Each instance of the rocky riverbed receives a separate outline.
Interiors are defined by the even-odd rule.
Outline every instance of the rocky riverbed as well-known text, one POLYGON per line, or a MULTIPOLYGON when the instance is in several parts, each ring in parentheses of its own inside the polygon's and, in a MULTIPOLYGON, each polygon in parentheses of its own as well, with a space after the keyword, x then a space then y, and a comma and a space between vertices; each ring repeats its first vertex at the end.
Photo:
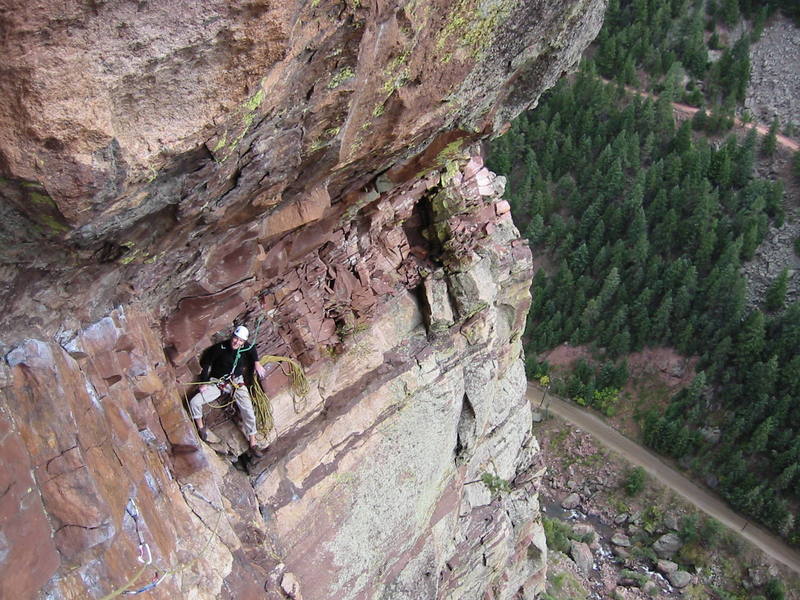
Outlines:
POLYGON ((539 414, 535 432, 543 446, 547 469, 540 493, 548 536, 549 558, 547 593, 551 599, 590 598, 642 599, 647 598, 754 598, 771 579, 784 581, 787 599, 800 599, 800 580, 771 563, 747 545, 735 534, 697 512, 660 485, 644 477, 641 491, 630 497, 625 489, 630 480, 631 466, 598 444, 586 433, 551 415, 539 414))

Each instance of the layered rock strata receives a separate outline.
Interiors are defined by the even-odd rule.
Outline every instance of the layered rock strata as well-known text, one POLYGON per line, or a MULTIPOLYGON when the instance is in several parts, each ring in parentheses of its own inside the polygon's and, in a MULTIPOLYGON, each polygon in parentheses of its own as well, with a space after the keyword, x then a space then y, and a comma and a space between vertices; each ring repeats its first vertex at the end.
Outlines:
MULTIPOLYGON (((6 553, 1 564, 4 593, 18 597, 99 598, 124 586, 137 572, 141 541, 147 544, 154 560, 132 587, 139 588, 167 572, 150 597, 198 597, 413 598, 534 597, 542 585, 545 549, 536 492, 541 474, 537 443, 531 435, 520 338, 530 298, 531 258, 501 197, 504 179, 492 176, 475 156, 458 169, 456 162, 410 189, 378 193, 338 232, 351 241, 371 274, 380 262, 394 281, 370 306, 381 317, 338 333, 338 342, 309 368, 310 392, 304 399, 291 397, 276 367, 269 378, 276 427, 267 456, 258 462, 242 462, 243 438, 229 422, 214 427, 227 444, 200 445, 181 403, 180 370, 165 356, 160 335, 149 326, 153 315, 122 308, 59 344, 29 339, 9 353, 3 380, 3 456, 19 468, 7 473, 3 513, 6 553), (393 256, 385 256, 381 233, 387 221, 415 222, 393 256)), ((259 303, 278 302, 269 325, 260 329, 262 348, 281 331, 273 325, 282 314, 298 322, 296 297, 284 305, 264 294, 259 303)), ((339 292, 341 302, 355 308, 366 291, 354 283, 353 289, 339 292)), ((345 269, 351 257, 346 252, 326 254, 326 269, 345 269)))
MULTIPOLYGON (((0 284, 0 326, 7 344, 26 336, 45 337, 99 320, 116 306, 133 303, 167 317, 182 299, 214 294, 243 283, 256 291, 268 283, 272 270, 245 253, 230 255, 239 246, 271 248, 289 231, 323 217, 327 208, 356 196, 380 174, 389 171, 392 185, 404 184, 475 140, 499 130, 504 122, 530 104, 576 62, 600 26, 605 0, 564 0, 557 2, 493 0, 382 0, 375 2, 325 0, 139 3, 10 0, 1 11, 3 68, 0 74, 0 284), (406 170, 389 170, 405 161, 406 170)), ((288 259, 302 260, 300 247, 288 259)))

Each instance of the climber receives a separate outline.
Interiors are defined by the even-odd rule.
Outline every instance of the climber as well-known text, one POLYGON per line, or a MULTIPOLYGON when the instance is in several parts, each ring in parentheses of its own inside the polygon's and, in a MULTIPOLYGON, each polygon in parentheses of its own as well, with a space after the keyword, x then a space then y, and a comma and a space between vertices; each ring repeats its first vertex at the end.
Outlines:
POLYGON ((254 368, 259 378, 266 377, 266 371, 259 361, 255 345, 244 348, 249 336, 248 328, 240 325, 234 331, 230 340, 217 343, 206 350, 201 360, 202 372, 200 379, 202 383, 198 391, 189 402, 191 413, 202 441, 208 441, 208 432, 203 423, 203 405, 213 401, 226 393, 232 393, 241 415, 244 432, 248 439, 251 455, 258 459, 263 456, 265 450, 258 448, 256 440, 256 419, 250 395, 245 384, 245 378, 250 381, 254 368))

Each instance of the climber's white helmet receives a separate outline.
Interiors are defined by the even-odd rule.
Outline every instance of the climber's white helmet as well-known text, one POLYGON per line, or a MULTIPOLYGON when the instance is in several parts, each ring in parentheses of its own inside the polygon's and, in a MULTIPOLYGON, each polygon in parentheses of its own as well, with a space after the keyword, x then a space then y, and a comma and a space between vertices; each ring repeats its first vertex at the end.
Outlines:
POLYGON ((249 336, 249 331, 246 326, 239 325, 241 326, 236 327, 233 333, 234 336, 239 338, 244 341, 247 341, 249 336))

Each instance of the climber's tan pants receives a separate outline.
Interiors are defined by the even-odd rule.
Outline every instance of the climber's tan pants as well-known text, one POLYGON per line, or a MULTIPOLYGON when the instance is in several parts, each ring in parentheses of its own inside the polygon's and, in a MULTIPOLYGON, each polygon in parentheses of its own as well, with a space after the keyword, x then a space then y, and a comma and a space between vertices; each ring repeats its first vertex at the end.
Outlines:
MULTIPOLYGON (((242 378, 237 378, 235 381, 238 386, 233 393, 233 397, 239 409, 241 414, 244 433, 248 437, 256 434, 256 420, 252 403, 248 390, 243 384, 242 378)), ((218 399, 222 393, 216 385, 208 384, 203 392, 201 391, 194 395, 189 402, 190 406, 191 415, 193 419, 201 419, 203 415, 203 406, 208 403, 218 399)))

